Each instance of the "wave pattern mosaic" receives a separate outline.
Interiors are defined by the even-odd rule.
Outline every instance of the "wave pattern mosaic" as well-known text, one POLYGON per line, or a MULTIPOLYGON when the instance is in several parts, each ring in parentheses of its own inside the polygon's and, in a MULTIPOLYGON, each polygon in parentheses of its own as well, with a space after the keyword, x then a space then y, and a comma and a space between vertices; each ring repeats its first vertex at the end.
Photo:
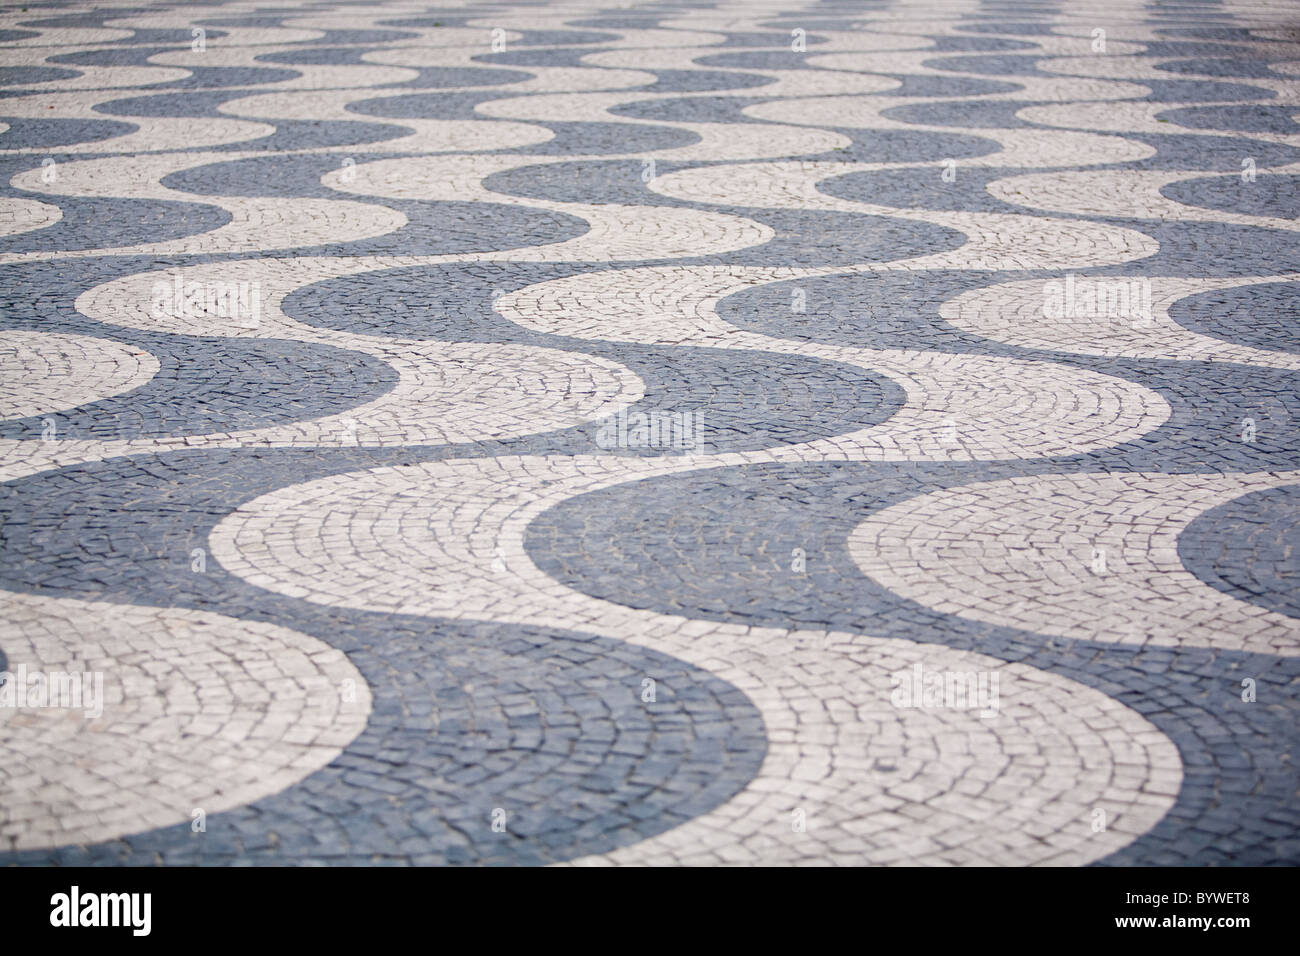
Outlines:
POLYGON ((49 4, 0 10, 0 587, 0 864, 1300 864, 1300 605, 1300 30, 1282 2, 775 2, 49 4))

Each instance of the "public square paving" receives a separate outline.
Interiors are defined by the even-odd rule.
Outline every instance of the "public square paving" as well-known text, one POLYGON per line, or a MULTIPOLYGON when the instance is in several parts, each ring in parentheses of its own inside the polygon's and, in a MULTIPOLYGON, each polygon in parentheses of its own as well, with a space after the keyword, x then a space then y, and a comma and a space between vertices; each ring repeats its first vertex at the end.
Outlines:
POLYGON ((4 493, 0 581, 0 864, 616 864, 1193 865, 1299 864, 1300 531, 1300 8, 1290 2, 891 2, 245 3, 33 3, 0 7, 0 477, 4 493))

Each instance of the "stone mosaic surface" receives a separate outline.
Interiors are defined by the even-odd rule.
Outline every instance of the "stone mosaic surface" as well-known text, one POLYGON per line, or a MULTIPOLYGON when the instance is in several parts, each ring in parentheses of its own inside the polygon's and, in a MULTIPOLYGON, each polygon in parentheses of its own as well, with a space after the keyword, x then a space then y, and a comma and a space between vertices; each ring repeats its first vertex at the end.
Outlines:
POLYGON ((1300 862, 1300 357, 1300 15, 1281 0, 1162 5, 964 0, 464 3, 53 3, 0 10, 0 864, 1294 865, 1300 862))

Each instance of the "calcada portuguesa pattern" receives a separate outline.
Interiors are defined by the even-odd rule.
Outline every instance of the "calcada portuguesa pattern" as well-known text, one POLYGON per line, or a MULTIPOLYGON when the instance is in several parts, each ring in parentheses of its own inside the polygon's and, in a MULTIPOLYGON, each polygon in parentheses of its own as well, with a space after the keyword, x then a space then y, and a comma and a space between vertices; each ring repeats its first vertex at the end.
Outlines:
POLYGON ((1300 28, 1289 3, 788 2, 784 3, 53 3, 0 10, 0 290, 0 536, 0 863, 21 864, 1269 864, 1300 862, 1297 786, 1300 303, 1300 28))

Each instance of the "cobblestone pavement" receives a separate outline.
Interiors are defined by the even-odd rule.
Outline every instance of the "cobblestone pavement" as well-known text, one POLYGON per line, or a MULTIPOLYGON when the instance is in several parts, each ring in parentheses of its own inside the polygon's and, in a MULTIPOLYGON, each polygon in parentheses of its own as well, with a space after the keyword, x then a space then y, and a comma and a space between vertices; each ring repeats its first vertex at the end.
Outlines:
POLYGON ((1297 731, 1300 703, 1300 10, 1287 0, 1159 3, 1028 0, 460 3, 55 3, 0 7, 0 515, 0 862, 8 864, 1300 864, 1297 731))

